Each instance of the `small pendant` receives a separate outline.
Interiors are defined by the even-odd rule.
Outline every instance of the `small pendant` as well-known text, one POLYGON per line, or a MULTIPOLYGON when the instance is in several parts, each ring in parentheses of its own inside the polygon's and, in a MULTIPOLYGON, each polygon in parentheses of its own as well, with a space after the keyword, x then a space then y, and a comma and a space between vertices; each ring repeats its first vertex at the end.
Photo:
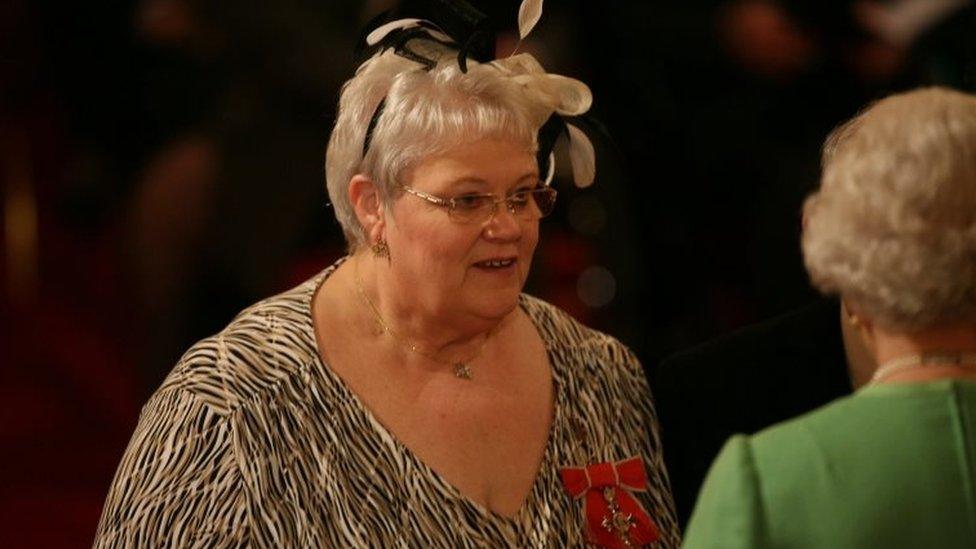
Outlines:
POLYGON ((469 368, 465 363, 461 362, 456 362, 453 366, 454 375, 460 379, 471 380, 472 378, 471 372, 469 368))

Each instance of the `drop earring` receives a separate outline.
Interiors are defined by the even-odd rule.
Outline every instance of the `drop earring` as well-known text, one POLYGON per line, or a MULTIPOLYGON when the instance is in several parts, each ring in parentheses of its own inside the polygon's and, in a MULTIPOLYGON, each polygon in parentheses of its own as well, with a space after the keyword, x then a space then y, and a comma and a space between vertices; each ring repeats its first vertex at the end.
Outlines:
POLYGON ((390 257, 389 248, 386 242, 381 238, 371 245, 371 251, 375 257, 381 257, 388 258, 390 257))

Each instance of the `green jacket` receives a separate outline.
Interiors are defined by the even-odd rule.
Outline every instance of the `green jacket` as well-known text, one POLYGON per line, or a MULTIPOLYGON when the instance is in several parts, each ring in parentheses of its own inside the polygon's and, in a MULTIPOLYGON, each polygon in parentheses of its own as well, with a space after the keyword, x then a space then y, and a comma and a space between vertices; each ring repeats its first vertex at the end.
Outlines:
POLYGON ((684 548, 908 548, 976 548, 976 381, 940 380, 935 382, 871 386, 791 421, 779 424, 752 436, 737 435, 729 439, 712 466, 701 491, 686 534, 684 548))

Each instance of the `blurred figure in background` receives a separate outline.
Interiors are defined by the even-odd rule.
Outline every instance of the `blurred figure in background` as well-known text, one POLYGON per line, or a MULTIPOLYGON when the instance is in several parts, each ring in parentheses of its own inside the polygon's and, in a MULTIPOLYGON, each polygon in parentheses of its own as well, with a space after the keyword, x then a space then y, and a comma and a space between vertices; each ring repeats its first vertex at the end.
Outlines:
POLYGON ((233 9, 211 0, 141 0, 134 20, 137 32, 146 45, 142 107, 151 150, 138 177, 130 211, 130 259, 146 330, 146 346, 141 360, 146 387, 156 386, 179 352, 202 335, 215 332, 240 305, 287 286, 311 274, 304 262, 342 255, 339 227, 322 220, 325 206, 316 187, 307 183, 321 173, 320 157, 331 108, 327 101, 353 66, 353 55, 341 55, 354 40, 361 7, 359 2, 235 2, 233 9))
POLYGON ((139 378, 132 365, 133 343, 139 336, 124 273, 118 258, 119 217, 128 173, 136 160, 128 154, 139 147, 129 136, 133 82, 125 36, 127 23, 125 9, 14 0, 0 4, 0 246, 0 529, 4 547, 80 546, 89 543, 104 491, 141 400, 139 378))
POLYGON ((835 131, 824 146, 824 170, 821 188, 806 201, 802 248, 812 283, 821 291, 839 296, 877 366, 867 385, 854 395, 752 436, 735 436, 728 441, 709 472, 688 528, 685 547, 972 547, 976 542, 976 488, 971 481, 976 465, 976 427, 968 418, 976 416, 976 96, 934 87, 887 98, 835 131))

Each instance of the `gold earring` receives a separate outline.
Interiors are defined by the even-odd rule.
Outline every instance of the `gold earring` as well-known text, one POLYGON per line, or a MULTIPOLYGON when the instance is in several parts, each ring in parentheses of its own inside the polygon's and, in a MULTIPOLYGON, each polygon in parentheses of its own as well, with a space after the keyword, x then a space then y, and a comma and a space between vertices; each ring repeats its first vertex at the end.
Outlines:
POLYGON ((381 237, 379 240, 371 245, 371 250, 375 257, 383 257, 388 258, 390 257, 389 248, 386 242, 381 237))
POLYGON ((856 314, 851 311, 846 302, 842 301, 842 307, 846 316, 847 320, 852 326, 859 327, 861 326, 862 322, 861 318, 856 314))

